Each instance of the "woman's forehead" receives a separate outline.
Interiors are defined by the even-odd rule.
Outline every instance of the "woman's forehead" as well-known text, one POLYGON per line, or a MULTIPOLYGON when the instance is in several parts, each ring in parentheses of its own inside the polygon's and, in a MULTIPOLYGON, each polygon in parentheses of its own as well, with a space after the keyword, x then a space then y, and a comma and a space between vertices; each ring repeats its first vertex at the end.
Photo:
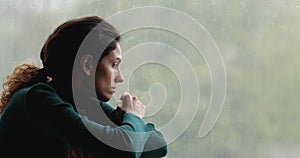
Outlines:
POLYGON ((114 60, 114 59, 118 59, 121 60, 122 58, 122 53, 120 45, 119 45, 117 42, 116 47, 113 51, 112 49, 112 52, 109 53, 108 57, 114 60))
POLYGON ((118 60, 121 61, 122 59, 122 54, 121 49, 119 44, 117 44, 116 48, 109 53, 109 54, 102 59, 112 61, 118 60))

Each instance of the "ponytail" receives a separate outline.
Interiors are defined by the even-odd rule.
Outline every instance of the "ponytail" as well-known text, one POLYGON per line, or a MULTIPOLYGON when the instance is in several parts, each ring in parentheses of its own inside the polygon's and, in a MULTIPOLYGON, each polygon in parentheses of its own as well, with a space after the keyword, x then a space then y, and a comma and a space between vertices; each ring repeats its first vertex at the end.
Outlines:
POLYGON ((7 76, 5 81, 2 86, 3 90, 0 95, 1 95, 0 106, 0 114, 2 113, 7 104, 14 93, 23 88, 42 81, 47 82, 50 78, 46 76, 43 70, 44 69, 39 68, 34 65, 28 64, 23 64, 19 66, 18 66, 14 69, 13 73, 7 76))

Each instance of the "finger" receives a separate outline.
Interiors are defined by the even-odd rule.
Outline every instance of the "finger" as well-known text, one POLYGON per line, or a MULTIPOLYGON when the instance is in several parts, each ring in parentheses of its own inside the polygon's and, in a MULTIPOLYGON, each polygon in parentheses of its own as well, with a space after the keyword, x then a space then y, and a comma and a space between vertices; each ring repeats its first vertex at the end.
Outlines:
POLYGON ((135 95, 133 98, 133 101, 139 104, 144 104, 139 100, 138 99, 135 95), (134 97, 135 97, 135 98, 134 99, 134 97))
POLYGON ((136 105, 138 105, 144 107, 146 106, 139 100, 134 100, 136 105))
POLYGON ((124 97, 124 96, 128 95, 131 96, 129 92, 124 92, 120 98, 122 101, 124 97))
POLYGON ((122 99, 121 101, 120 99, 117 103, 117 107, 122 107, 123 103, 122 99))
POLYGON ((131 96, 128 94, 130 93, 123 95, 123 99, 122 102, 123 100, 123 105, 127 105, 127 106, 131 104, 131 96))
POLYGON ((141 105, 144 109, 145 107, 145 105, 144 104, 140 102, 140 107, 141 105))
POLYGON ((131 97, 134 99, 132 100, 138 100, 138 97, 136 96, 131 97))
POLYGON ((124 92, 123 95, 130 95, 130 93, 128 92, 124 92))

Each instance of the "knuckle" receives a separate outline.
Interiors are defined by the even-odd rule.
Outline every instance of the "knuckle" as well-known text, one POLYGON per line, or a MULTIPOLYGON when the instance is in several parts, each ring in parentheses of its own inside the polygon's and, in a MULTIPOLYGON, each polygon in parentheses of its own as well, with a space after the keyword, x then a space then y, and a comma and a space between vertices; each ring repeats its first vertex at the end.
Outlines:
POLYGON ((124 93, 123 96, 123 97, 128 98, 130 98, 130 94, 127 92, 128 93, 124 93))

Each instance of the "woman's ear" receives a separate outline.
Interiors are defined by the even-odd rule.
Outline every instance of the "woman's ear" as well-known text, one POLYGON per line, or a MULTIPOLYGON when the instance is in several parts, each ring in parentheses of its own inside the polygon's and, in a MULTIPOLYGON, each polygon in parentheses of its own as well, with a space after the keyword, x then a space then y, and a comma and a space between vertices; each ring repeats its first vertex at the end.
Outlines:
POLYGON ((80 64, 81 68, 86 76, 90 76, 92 72, 93 68, 93 56, 89 54, 85 54, 87 55, 82 56, 80 62, 80 64))

